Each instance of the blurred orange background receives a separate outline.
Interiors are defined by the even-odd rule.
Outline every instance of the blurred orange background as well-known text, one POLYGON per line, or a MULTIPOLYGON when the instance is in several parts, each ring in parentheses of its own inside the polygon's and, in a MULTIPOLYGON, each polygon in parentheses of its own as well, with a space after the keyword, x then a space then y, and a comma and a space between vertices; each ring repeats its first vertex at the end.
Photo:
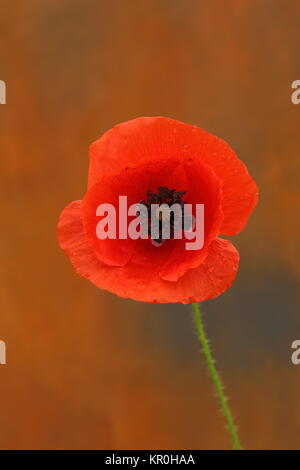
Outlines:
POLYGON ((66 255, 58 248, 56 230, 59 212, 72 200, 81 198, 86 188, 89 144, 115 124, 140 116, 164 115, 199 126, 227 140, 247 166, 260 187, 260 201, 245 231, 232 240, 241 253, 240 273, 232 288, 219 298, 202 304, 207 328, 245 449, 300 449, 300 368, 291 363, 291 342, 300 337, 299 290, 300 273, 299 210, 300 106, 291 104, 291 82, 300 78, 300 5, 297 1, 271 0, 144 0, 31 0, 1 1, 0 79, 7 84, 7 105, 0 105, 1 198, 0 337, 7 344, 7 365, 0 365, 1 402, 0 449, 230 449, 230 440, 215 400, 197 340, 189 305, 148 305, 118 298, 100 290, 76 275, 66 255))

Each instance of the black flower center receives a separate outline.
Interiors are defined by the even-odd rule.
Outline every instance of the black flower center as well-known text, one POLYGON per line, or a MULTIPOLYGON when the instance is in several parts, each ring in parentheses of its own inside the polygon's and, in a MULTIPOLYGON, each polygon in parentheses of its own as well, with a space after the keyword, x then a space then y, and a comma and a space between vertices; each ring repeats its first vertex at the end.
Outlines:
MULTIPOLYGON (((167 222, 170 226, 170 238, 174 238, 175 231, 179 229, 175 222, 175 218, 174 213, 170 208, 173 204, 178 204, 181 208, 183 215, 184 205, 186 202, 181 199, 185 195, 186 191, 176 191, 176 189, 170 189, 167 187, 161 186, 163 187, 157 187, 158 191, 154 193, 149 189, 146 194, 148 198, 139 202, 145 206, 146 206, 148 214, 148 235, 152 236, 151 235, 151 206, 155 204, 159 206, 156 212, 156 215, 159 221, 159 236, 153 240, 153 241, 156 246, 160 246, 165 240, 163 236, 163 224, 167 222)), ((180 228, 182 230, 183 225, 180 228)), ((182 219, 183 222, 183 216, 182 219)))

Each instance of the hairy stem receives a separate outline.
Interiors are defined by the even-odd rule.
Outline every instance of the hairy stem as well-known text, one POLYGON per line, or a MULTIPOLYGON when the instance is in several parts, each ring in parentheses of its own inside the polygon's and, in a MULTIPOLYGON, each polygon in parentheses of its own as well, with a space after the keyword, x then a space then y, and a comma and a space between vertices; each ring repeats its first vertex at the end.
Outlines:
POLYGON ((224 388, 219 374, 217 369, 215 365, 215 361, 212 355, 212 353, 205 331, 203 324, 202 315, 198 303, 192 303, 192 306, 198 335, 201 345, 202 350, 206 360, 209 373, 212 379, 216 395, 220 403, 221 409, 226 421, 227 427, 231 436, 232 444, 234 450, 243 450, 240 442, 236 425, 235 425, 231 410, 228 403, 228 400, 224 392, 224 388))

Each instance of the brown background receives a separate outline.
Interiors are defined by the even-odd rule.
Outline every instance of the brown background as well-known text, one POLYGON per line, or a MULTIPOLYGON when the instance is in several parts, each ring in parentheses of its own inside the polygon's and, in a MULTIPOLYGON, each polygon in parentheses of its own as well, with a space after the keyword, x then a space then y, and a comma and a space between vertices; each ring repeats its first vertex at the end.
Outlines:
POLYGON ((300 368, 291 364, 291 341, 300 338, 299 290, 300 271, 299 231, 299 124, 300 108, 291 103, 291 82, 300 78, 300 3, 295 0, 145 0, 28 0, 18 1, 0 0, 0 78, 7 83, 7 104, 0 106, 1 197, 0 292, 0 339, 6 340, 8 365, 0 366, 0 448, 5 449, 22 448, 39 449, 230 448, 230 442, 217 406, 199 349, 189 307, 178 305, 152 306, 118 298, 99 290, 75 274, 68 260, 58 247, 56 237, 57 218, 62 208, 72 200, 81 198, 85 191, 88 164, 87 145, 115 124, 142 115, 165 115, 200 126, 230 142, 258 182, 261 200, 245 231, 232 240, 241 252, 241 264, 237 281, 221 298, 203 304, 208 330, 240 430, 242 442, 246 448, 300 448, 300 368))

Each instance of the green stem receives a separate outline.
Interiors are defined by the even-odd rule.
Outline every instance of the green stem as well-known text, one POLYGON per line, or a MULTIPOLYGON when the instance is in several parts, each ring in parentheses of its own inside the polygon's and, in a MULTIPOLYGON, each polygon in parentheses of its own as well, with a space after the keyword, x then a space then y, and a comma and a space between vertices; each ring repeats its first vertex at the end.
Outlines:
POLYGON ((203 323, 202 316, 198 303, 192 303, 192 306, 198 335, 201 345, 203 353, 205 357, 210 375, 211 376, 216 394, 221 406, 221 409, 225 418, 228 429, 230 433, 233 447, 234 450, 243 450, 239 439, 237 428, 234 421, 230 408, 228 404, 228 400, 224 392, 224 388, 219 374, 215 365, 215 361, 212 355, 211 349, 204 329, 203 323))

